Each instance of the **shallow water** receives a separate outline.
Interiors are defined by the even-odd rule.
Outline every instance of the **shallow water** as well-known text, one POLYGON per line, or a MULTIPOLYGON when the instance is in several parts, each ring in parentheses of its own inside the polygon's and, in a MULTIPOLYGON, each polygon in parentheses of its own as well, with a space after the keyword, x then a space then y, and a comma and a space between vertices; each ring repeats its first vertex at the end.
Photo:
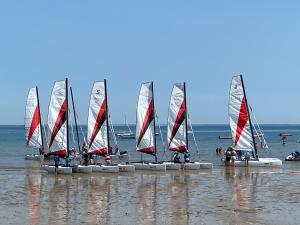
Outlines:
MULTIPOLYGON (((225 168, 217 165, 210 171, 182 172, 176 171, 163 173, 143 172, 127 173, 115 175, 103 174, 84 175, 80 174, 54 176, 41 171, 37 162, 33 162, 22 160, 25 153, 23 137, 23 129, 19 127, 0 128, 0 214, 1 224, 123 224, 248 224, 299 224, 300 200, 300 162, 284 163, 283 168, 278 169, 256 168, 225 168)), ((272 149, 271 156, 282 158, 290 151, 296 149, 299 144, 296 144, 298 127, 270 127, 265 133, 272 149), (294 132, 294 136, 290 137, 286 146, 281 145, 278 135, 283 129, 294 132)), ((200 142, 201 158, 212 161, 216 164, 220 164, 220 158, 214 155, 214 148, 220 144, 227 145, 217 141, 216 136, 227 134, 226 127, 214 127, 196 128, 196 137, 200 142)), ((129 149, 135 143, 131 140, 120 140, 121 147, 129 149)), ((133 149, 130 154, 134 154, 133 149)))

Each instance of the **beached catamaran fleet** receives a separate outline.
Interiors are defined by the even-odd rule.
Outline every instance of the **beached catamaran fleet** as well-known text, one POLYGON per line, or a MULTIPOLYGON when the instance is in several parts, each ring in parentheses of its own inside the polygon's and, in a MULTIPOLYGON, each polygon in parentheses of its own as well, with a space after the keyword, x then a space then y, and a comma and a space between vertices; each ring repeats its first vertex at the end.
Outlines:
MULTIPOLYGON (((82 131, 84 143, 80 149, 78 130, 73 93, 71 88, 72 105, 77 139, 77 147, 74 142, 74 148, 70 148, 70 140, 71 135, 75 143, 74 126, 69 124, 71 113, 68 96, 69 92, 68 79, 55 82, 52 92, 48 112, 47 127, 44 131, 40 109, 38 87, 31 88, 28 95, 25 114, 25 134, 27 146, 39 149, 39 154, 26 154, 25 159, 35 160, 45 156, 45 160, 42 164, 42 168, 49 173, 61 173, 65 174, 98 172, 103 173, 132 172, 136 170, 161 171, 182 169, 187 170, 212 169, 212 163, 199 162, 186 159, 183 163, 172 160, 166 161, 158 159, 158 152, 166 149, 157 149, 156 138, 157 138, 156 123, 157 115, 155 109, 153 82, 142 83, 139 95, 136 114, 136 130, 135 135, 136 151, 141 157, 141 161, 129 162, 127 152, 120 152, 117 140, 109 114, 106 80, 94 83, 90 98, 86 139, 82 131), (65 159, 66 164, 53 165, 46 160, 55 156, 65 159), (153 155, 153 160, 150 162, 143 160, 143 154, 153 155), (91 158, 90 163, 82 163, 82 156, 91 158), (114 153, 109 135, 118 148, 114 153), (118 162, 113 165, 111 159, 118 162), (47 145, 43 144, 45 138, 47 145), (69 132, 70 126, 72 134, 69 132)), ((236 166, 263 167, 280 167, 282 163, 281 159, 271 158, 260 158, 256 139, 263 138, 263 147, 267 146, 262 133, 255 128, 247 100, 243 79, 241 75, 232 78, 229 99, 229 122, 231 131, 232 149, 239 153, 237 158, 232 162, 236 166)), ((188 134, 191 133, 194 137, 192 125, 188 129, 188 120, 186 90, 186 83, 176 83, 173 87, 170 100, 167 124, 167 148, 171 153, 189 155, 189 149, 188 134)), ((128 132, 118 134, 122 138, 132 138, 133 133, 128 126, 128 132)), ((225 158, 224 163, 227 163, 225 158)))

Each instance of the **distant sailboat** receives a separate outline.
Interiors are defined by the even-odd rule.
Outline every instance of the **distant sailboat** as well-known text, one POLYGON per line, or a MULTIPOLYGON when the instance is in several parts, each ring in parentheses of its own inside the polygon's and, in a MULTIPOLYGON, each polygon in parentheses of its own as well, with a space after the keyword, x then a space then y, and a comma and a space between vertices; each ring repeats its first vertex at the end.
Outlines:
MULTIPOLYGON (((106 80, 103 81, 95 82, 91 93, 89 109, 88 120, 88 130, 87 135, 88 149, 88 153, 100 156, 106 156, 110 154, 109 124, 108 112, 107 93, 106 84, 106 80)), ((119 167, 116 165, 90 165, 93 172, 110 172, 112 173, 119 172, 119 167)))
POLYGON ((128 131, 121 132, 116 134, 116 136, 117 136, 124 139, 134 139, 135 137, 135 135, 131 130, 128 124, 126 118, 126 114, 124 117, 125 126, 127 127, 128 131))
MULTIPOLYGON (((40 108, 38 92, 38 87, 34 87, 29 90, 29 91, 26 104, 25 115, 24 126, 25 124, 25 131, 26 145, 29 147, 40 149, 44 150, 43 137, 43 132, 41 120, 40 108)), ((25 159, 34 160, 40 160, 40 154, 27 154, 26 156, 25 154, 25 159)))
POLYGON ((140 90, 138 101, 136 117, 137 117, 136 132, 136 150, 142 154, 149 154, 155 157, 155 163, 147 163, 142 160, 139 162, 134 162, 136 170, 143 170, 166 171, 166 165, 161 163, 157 163, 157 151, 155 129, 155 110, 154 99, 153 86, 153 82, 149 82, 147 83, 143 83, 140 90))
MULTIPOLYGON (((46 155, 58 155, 61 157, 67 157, 69 154, 69 136, 68 119, 69 121, 68 114, 68 80, 67 78, 64 80, 55 82, 52 92, 49 107, 47 127, 48 127, 48 143, 49 153, 46 155)), ((58 166, 57 173, 72 174, 72 167, 65 165, 67 166, 58 166)), ((51 173, 55 173, 55 166, 51 165, 44 165, 42 168, 51 173)))
MULTIPOLYGON (((232 77, 229 100, 229 112, 230 126, 232 135, 233 143, 236 149, 244 152, 248 152, 252 153, 252 157, 249 161, 248 166, 255 167, 274 167, 282 165, 282 161, 278 159, 274 158, 263 158, 255 159, 255 156, 258 154, 255 139, 254 129, 252 124, 247 101, 242 75, 232 77)), ((235 166, 246 166, 245 160, 235 160, 235 166)))

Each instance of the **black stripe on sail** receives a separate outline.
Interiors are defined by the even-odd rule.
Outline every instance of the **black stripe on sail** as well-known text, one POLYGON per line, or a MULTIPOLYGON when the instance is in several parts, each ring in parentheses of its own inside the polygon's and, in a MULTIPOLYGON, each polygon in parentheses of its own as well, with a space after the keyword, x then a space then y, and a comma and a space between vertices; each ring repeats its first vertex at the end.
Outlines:
POLYGON ((138 147, 143 137, 151 122, 153 121, 154 117, 154 112, 152 107, 151 112, 148 118, 147 117, 147 121, 145 125, 143 130, 141 130, 137 144, 138 147))
POLYGON ((64 112, 58 124, 59 125, 57 125, 55 130, 53 130, 50 141, 49 148, 51 147, 56 136, 59 131, 63 125, 66 121, 66 111, 64 111, 64 112))
POLYGON ((97 120, 95 125, 97 126, 95 132, 94 132, 92 137, 91 138, 89 145, 89 149, 90 148, 94 140, 102 126, 106 120, 107 118, 107 108, 106 108, 101 117, 99 121, 98 122, 97 120))
POLYGON ((174 127, 172 131, 172 135, 170 139, 169 143, 171 143, 177 132, 179 128, 182 124, 183 122, 186 118, 186 110, 184 110, 184 111, 181 115, 177 123, 173 125, 175 126, 174 127))

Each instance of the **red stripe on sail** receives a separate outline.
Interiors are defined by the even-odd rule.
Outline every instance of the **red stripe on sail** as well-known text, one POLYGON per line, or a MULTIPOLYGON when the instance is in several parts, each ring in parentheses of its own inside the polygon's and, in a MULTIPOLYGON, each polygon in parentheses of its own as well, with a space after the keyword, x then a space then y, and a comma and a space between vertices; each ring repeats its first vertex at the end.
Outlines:
POLYGON ((149 147, 138 149, 138 151, 147 153, 151 154, 155 152, 155 147, 153 146, 151 147, 149 147))
POLYGON ((184 152, 187 150, 186 147, 187 146, 177 146, 179 147, 170 148, 169 150, 173 151, 184 152))
POLYGON ((34 112, 31 123, 29 132, 27 140, 27 145, 28 145, 36 129, 40 122, 39 106, 37 105, 34 112))
POLYGON ((93 130, 89 144, 89 148, 90 148, 97 134, 105 120, 106 119, 108 119, 104 116, 106 116, 106 112, 107 108, 106 104, 106 100, 105 98, 101 106, 97 116, 93 130))
POLYGON ((48 154, 46 155, 53 155, 66 156, 67 154, 67 150, 65 149, 61 149, 63 150, 57 150, 53 152, 51 152, 48 154))
POLYGON ((58 115, 55 123, 52 130, 51 137, 49 144, 49 148, 51 147, 53 142, 55 138, 55 137, 63 124, 66 120, 67 101, 65 100, 62 105, 60 111, 58 115))
POLYGON ((99 149, 94 150, 87 152, 90 154, 107 154, 108 152, 108 148, 101 148, 99 149))
POLYGON ((137 141, 137 146, 138 146, 141 140, 145 133, 151 122, 154 118, 154 103, 153 99, 152 99, 148 107, 143 123, 142 127, 140 131, 139 137, 137 141))
POLYGON ((186 116, 185 115, 185 102, 184 99, 180 107, 174 123, 172 130, 171 136, 169 140, 169 145, 170 145, 178 130, 180 126, 183 122, 186 116))
POLYGON ((243 131, 244 128, 247 123, 248 119, 249 119, 247 111, 247 107, 245 99, 245 97, 243 97, 241 104, 238 120, 237 124, 236 133, 235 142, 235 146, 238 143, 240 136, 243 131))

